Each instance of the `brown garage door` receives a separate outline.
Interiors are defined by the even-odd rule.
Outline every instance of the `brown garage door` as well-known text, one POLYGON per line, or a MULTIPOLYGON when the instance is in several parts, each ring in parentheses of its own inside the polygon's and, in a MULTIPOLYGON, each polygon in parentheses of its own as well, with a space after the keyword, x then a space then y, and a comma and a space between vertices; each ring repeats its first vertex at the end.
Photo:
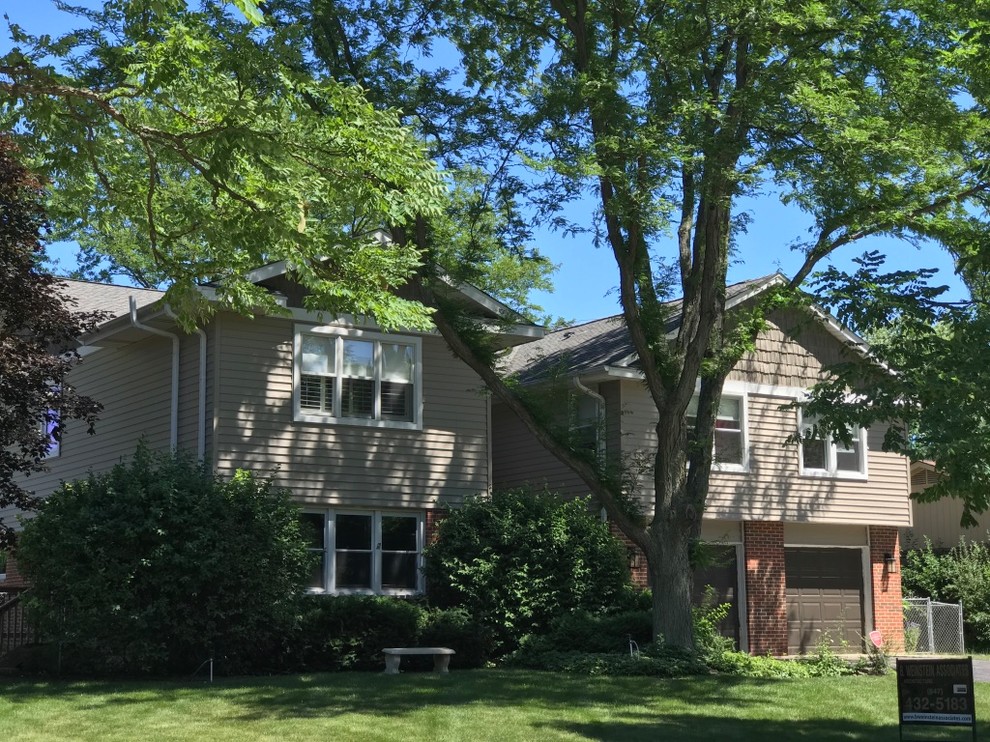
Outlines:
POLYGON ((824 631, 829 644, 837 650, 861 651, 863 643, 863 580, 862 551, 857 549, 813 548, 785 548, 786 595, 788 624, 788 651, 793 654, 814 652, 824 631))
POLYGON ((706 585, 710 585, 714 588, 718 604, 731 603, 731 609, 719 627, 722 634, 733 639, 738 649, 740 641, 740 632, 738 602, 736 550, 734 546, 713 546, 711 547, 712 565, 695 569, 694 579, 695 603, 700 604, 704 597, 706 585))

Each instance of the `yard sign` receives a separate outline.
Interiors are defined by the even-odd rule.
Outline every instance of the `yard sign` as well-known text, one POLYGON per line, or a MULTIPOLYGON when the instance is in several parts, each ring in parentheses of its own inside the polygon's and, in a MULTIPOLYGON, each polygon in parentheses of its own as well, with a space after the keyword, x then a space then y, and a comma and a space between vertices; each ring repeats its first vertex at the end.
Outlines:
POLYGON ((905 726, 925 725, 932 726, 962 726, 971 728, 973 741, 977 739, 976 732, 972 659, 897 659, 897 680, 899 711, 899 728, 902 741, 905 726))

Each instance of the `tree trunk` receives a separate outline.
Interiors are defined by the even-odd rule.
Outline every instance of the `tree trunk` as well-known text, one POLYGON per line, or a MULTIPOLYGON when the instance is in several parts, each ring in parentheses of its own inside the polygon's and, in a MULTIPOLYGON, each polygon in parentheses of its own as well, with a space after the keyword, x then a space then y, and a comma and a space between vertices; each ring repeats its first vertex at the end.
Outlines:
POLYGON ((654 638, 673 646, 691 648, 693 644, 692 602, 693 598, 693 574, 690 559, 692 537, 689 529, 675 519, 656 519, 651 527, 651 550, 655 556, 650 561, 650 584, 652 592, 654 638))

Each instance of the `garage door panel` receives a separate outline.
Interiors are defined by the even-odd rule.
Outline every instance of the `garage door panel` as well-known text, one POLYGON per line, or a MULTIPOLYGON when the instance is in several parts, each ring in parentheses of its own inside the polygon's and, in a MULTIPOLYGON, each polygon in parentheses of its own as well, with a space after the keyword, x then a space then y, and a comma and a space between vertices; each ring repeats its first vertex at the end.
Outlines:
POLYGON ((789 653, 805 653, 814 650, 824 634, 833 648, 857 651, 861 648, 863 629, 863 580, 861 554, 860 550, 819 548, 785 548, 785 564, 789 653))

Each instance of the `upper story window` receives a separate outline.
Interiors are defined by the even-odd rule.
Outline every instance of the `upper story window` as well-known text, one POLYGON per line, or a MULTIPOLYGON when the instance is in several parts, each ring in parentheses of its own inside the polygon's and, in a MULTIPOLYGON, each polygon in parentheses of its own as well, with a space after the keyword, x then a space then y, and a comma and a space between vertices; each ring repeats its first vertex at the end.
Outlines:
MULTIPOLYGON (((745 397, 722 395, 715 423, 713 462, 714 468, 724 470, 741 470, 747 467, 747 452, 745 418, 745 397)), ((698 397, 693 397, 686 411, 686 420, 689 430, 693 430, 697 421, 698 397)))
POLYGON ((295 397, 296 419, 317 422, 338 422, 357 425, 417 428, 421 427, 421 341, 417 338, 407 338, 327 327, 310 327, 303 329, 297 328, 295 339, 295 397))
POLYGON ((586 394, 575 394, 571 397, 572 407, 570 414, 569 427, 574 444, 577 449, 596 455, 602 455, 602 442, 600 438, 602 423, 599 402, 596 398, 586 394))
POLYGON ((849 445, 825 435, 816 428, 816 417, 802 416, 801 424, 800 461, 801 474, 812 476, 822 476, 842 478, 863 478, 867 477, 866 433, 864 429, 856 428, 851 431, 851 439, 849 445))
POLYGON ((55 432, 58 426, 58 413, 54 410, 49 410, 47 415, 39 424, 42 436, 46 438, 48 442, 48 447, 45 458, 55 458, 60 456, 61 452, 61 445, 60 440, 56 437, 55 432))

